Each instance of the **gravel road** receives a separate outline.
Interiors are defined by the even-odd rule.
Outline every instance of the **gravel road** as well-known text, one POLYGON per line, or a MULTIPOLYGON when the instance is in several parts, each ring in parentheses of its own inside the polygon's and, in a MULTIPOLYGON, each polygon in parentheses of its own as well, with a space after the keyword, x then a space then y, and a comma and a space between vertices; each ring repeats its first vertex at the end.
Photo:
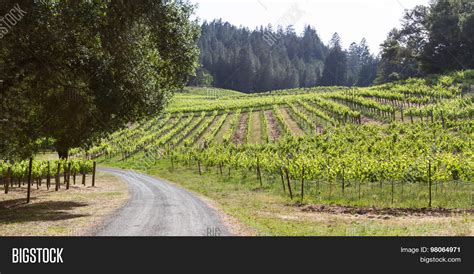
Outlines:
POLYGON ((100 227, 96 231, 95 235, 100 236, 230 236, 229 231, 221 221, 218 213, 197 197, 191 193, 177 186, 143 174, 132 171, 105 168, 101 168, 100 170, 117 176, 127 183, 130 191, 130 200, 122 208, 100 227))

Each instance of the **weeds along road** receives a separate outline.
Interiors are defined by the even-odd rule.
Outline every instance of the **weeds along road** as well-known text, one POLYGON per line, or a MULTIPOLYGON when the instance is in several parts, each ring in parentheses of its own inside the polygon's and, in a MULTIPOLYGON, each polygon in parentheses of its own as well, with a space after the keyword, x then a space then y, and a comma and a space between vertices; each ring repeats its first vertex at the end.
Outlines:
POLYGON ((116 169, 102 168, 100 170, 117 176, 127 183, 130 193, 130 200, 117 212, 101 226, 96 229, 95 236, 216 236, 215 234, 222 236, 227 236, 231 234, 221 221, 218 213, 193 194, 179 187, 163 181, 137 172, 116 169))

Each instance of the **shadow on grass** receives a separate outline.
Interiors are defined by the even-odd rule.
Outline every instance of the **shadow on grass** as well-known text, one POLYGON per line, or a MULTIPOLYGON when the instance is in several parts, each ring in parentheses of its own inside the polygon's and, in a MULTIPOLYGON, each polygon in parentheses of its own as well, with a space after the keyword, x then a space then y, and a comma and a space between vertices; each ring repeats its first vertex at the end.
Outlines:
POLYGON ((36 221, 51 221, 64 220, 87 216, 86 214, 73 214, 66 211, 79 207, 87 206, 87 204, 83 203, 68 201, 49 201, 34 203, 34 197, 31 204, 25 204, 25 199, 17 199, 0 202, 0 224, 17 223, 36 221))

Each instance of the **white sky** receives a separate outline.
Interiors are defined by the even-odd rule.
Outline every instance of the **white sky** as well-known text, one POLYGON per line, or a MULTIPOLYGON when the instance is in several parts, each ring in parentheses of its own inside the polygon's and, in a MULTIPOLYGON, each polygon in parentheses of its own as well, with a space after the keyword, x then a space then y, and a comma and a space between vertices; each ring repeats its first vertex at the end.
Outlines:
POLYGON ((430 0, 298 0, 191 0, 192 3, 198 3, 196 14, 201 21, 210 21, 221 18, 237 26, 245 26, 253 29, 261 25, 265 26, 269 24, 285 26, 289 24, 279 19, 289 14, 296 14, 293 19, 288 20, 294 25, 297 33, 301 33, 305 25, 312 25, 316 30, 326 45, 334 32, 338 32, 342 39, 343 44, 346 49, 352 42, 359 42, 365 36, 373 53, 379 53, 379 46, 385 39, 388 33, 392 28, 400 26, 400 20, 405 8, 410 9, 417 5, 427 5, 430 0))

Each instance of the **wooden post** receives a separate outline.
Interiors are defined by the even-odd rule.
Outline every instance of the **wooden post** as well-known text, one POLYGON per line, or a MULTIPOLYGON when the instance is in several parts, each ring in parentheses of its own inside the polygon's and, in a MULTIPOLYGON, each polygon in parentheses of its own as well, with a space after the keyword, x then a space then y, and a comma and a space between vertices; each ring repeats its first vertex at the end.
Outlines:
POLYGON ((10 170, 10 175, 9 173, 10 177, 9 175, 10 187, 13 188, 14 186, 14 182, 13 178, 11 174, 11 168, 10 170))
POLYGON ((394 182, 395 181, 391 180, 391 204, 395 203, 394 202, 394 182))
POLYGON ((82 183, 85 187, 86 183, 86 174, 83 170, 82 175, 82 183))
POLYGON ((262 179, 261 174, 259 163, 259 159, 257 157, 257 176, 259 180, 260 184, 260 187, 263 187, 262 179))
POLYGON ((301 199, 303 202, 304 196, 304 180, 305 170, 303 165, 302 170, 301 186, 301 199))
POLYGON ((343 180, 345 180, 344 176, 345 178, 344 174, 345 176, 344 171, 344 167, 342 170, 342 181, 341 186, 342 194, 344 197, 345 185, 345 181, 343 180))
POLYGON ((286 191, 283 175, 283 170, 284 169, 280 168, 280 172, 282 185, 284 193, 286 193, 286 191))
POLYGON ((292 191, 291 186, 290 180, 289 178, 288 169, 286 168, 285 170, 287 182, 288 188, 289 189, 290 199, 293 199, 292 191))
POLYGON ((73 183, 75 186, 76 180, 77 171, 75 170, 73 174, 73 183))
POLYGON ((55 183, 55 191, 58 191, 59 190, 60 178, 60 169, 61 165, 59 161, 57 167, 57 171, 55 183))
POLYGON ((404 187, 404 182, 405 181, 401 180, 401 190, 400 197, 400 201, 403 202, 404 187))
POLYGON ((428 171, 428 175, 429 191, 429 203, 428 207, 431 208, 432 204, 432 188, 431 171, 431 159, 429 162, 428 171))
POLYGON ((47 178, 46 182, 47 190, 49 190, 50 186, 50 182, 51 178, 49 177, 51 177, 50 170, 50 163, 48 160, 47 165, 47 178))
POLYGON ((5 194, 8 194, 10 181, 11 179, 11 167, 9 167, 7 171, 6 177, 5 180, 5 194))
POLYGON ((71 174, 71 170, 72 164, 73 163, 69 162, 68 167, 68 177, 67 175, 68 184, 70 185, 71 174))
POLYGON ((92 184, 93 188, 95 186, 95 182, 96 168, 96 161, 94 161, 93 164, 93 169, 92 180, 92 184))
POLYGON ((332 181, 330 178, 329 183, 329 200, 333 199, 332 198, 332 181))
POLYGON ((34 158, 30 157, 29 164, 28 175, 28 179, 27 194, 27 198, 26 203, 28 203, 30 202, 31 190, 31 183, 32 167, 32 163, 33 159, 34 158))
POLYGON ((200 160, 198 160, 198 167, 199 175, 202 175, 201 166, 200 160))
POLYGON ((401 121, 404 122, 404 113, 403 108, 400 109, 401 117, 401 121))
POLYGON ((67 171, 67 176, 65 180, 66 180, 66 190, 69 190, 70 184, 70 176, 71 162, 69 162, 68 165, 67 169, 66 173, 67 171))
POLYGON ((67 182, 67 168, 68 167, 64 166, 63 179, 64 184, 68 183, 67 182))
POLYGON ((359 180, 358 185, 358 199, 360 202, 361 194, 361 183, 359 180))

